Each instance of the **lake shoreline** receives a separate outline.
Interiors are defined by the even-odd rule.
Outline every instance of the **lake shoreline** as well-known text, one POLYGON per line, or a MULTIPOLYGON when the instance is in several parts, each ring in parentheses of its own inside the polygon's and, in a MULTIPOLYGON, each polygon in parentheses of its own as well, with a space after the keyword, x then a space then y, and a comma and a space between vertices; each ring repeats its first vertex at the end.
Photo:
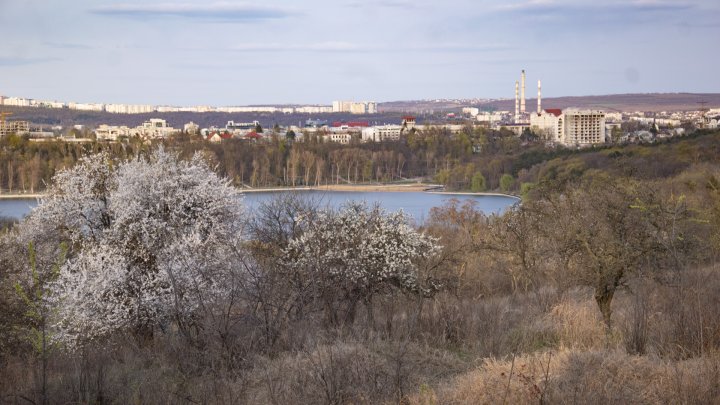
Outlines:
MULTIPOLYGON (((430 194, 453 195, 484 196, 493 196, 514 198, 519 200, 521 198, 515 195, 493 192, 436 191, 444 189, 443 185, 423 183, 412 183, 410 184, 334 184, 318 186, 256 188, 249 188, 237 189, 241 193, 283 192, 286 191, 322 191, 345 192, 426 192, 430 194)), ((46 197, 48 195, 39 193, 31 194, 0 194, 0 200, 9 200, 38 199, 46 197)))
POLYGON ((336 184, 306 187, 284 187, 266 188, 240 189, 240 193, 272 192, 295 191, 321 191, 344 192, 425 192, 430 194, 451 195, 484 196, 492 196, 513 198, 520 200, 520 197, 515 195, 496 192, 478 192, 456 191, 434 191, 443 189, 445 187, 439 184, 417 183, 411 184, 336 184))
POLYGON ((37 199, 42 198, 48 196, 45 194, 0 194, 0 199, 10 199, 14 200, 29 199, 37 199))

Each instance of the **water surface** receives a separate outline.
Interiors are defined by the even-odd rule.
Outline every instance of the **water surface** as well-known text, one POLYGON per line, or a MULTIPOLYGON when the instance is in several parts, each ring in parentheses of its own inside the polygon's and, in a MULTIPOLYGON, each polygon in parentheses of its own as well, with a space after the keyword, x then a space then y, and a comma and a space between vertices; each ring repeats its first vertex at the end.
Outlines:
MULTIPOLYGON (((327 191, 313 190, 311 191, 293 191, 320 201, 322 206, 337 207, 349 201, 365 201, 369 204, 378 203, 388 211, 396 211, 400 209, 412 216, 419 223, 424 222, 429 216, 431 208, 441 206, 453 198, 462 202, 469 200, 475 201, 477 208, 486 214, 501 213, 520 200, 514 197, 498 195, 486 195, 431 193, 423 192, 361 192, 339 191, 327 191)), ((267 201, 282 192, 256 192, 244 194, 246 205, 250 208, 257 207, 262 201, 267 201)))
MULTIPOLYGON (((461 201, 472 200, 477 203, 477 208, 486 214, 501 213, 519 200, 510 196, 492 195, 444 194, 420 192, 359 192, 304 190, 302 191, 280 191, 243 193, 243 200, 250 213, 263 202, 269 200, 281 193, 298 193, 319 201, 321 206, 337 207, 349 201, 366 201, 370 204, 378 203, 388 211, 395 211, 402 209, 414 218, 416 222, 421 223, 428 219, 431 208, 442 206, 448 201, 454 198, 461 201)), ((2 199, 0 203, 0 216, 16 218, 21 218, 28 214, 39 202, 35 199, 2 199)))

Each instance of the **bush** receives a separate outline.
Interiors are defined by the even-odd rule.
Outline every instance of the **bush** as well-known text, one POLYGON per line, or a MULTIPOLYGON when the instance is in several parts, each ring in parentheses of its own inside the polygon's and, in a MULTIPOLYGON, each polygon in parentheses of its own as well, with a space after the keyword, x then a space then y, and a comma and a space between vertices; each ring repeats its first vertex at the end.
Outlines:
POLYGON ((482 192, 486 190, 486 180, 482 173, 480 172, 476 172, 473 176, 471 182, 471 191, 474 192, 482 192))
POLYGON ((509 192, 513 186, 515 181, 514 177, 511 175, 506 173, 501 176, 500 181, 500 187, 503 192, 509 192))

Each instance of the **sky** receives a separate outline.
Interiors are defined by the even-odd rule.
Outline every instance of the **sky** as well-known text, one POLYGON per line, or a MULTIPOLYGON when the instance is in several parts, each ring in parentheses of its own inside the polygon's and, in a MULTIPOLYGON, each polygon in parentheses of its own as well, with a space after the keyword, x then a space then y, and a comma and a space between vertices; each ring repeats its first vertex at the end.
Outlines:
POLYGON ((720 93, 720 53, 716 50, 720 39, 720 2, 716 0, 443 0, 268 0, 262 1, 207 0, 0 0, 0 94, 46 100, 165 105, 331 104, 332 100, 367 100, 382 101, 448 98, 512 98, 521 69, 527 70, 528 98, 535 95, 537 79, 543 79, 543 97, 632 93, 677 92, 720 93))

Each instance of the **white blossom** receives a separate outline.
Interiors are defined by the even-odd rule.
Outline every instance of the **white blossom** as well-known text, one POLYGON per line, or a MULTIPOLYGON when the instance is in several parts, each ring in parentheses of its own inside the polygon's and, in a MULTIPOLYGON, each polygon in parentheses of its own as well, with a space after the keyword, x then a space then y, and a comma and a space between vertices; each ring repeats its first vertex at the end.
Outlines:
POLYGON ((422 293, 427 292, 423 282, 419 278, 416 264, 419 259, 433 257, 439 250, 437 240, 418 231, 408 224, 408 218, 402 211, 387 213, 377 205, 370 210, 366 203, 351 202, 345 205, 338 212, 330 211, 321 211, 316 219, 300 237, 291 240, 285 252, 285 264, 298 271, 305 269, 311 273, 312 279, 329 281, 338 287, 347 286, 369 295, 390 287, 396 287, 404 290, 422 293))
POLYGON ((62 268, 53 289, 58 315, 56 321, 60 339, 70 346, 124 329, 162 326, 168 322, 190 316, 204 301, 222 290, 221 262, 228 257, 228 246, 233 244, 241 233, 243 215, 241 200, 229 183, 217 177, 202 159, 196 157, 189 161, 181 161, 173 154, 160 148, 147 159, 140 158, 114 165, 106 155, 95 155, 83 160, 72 169, 61 171, 55 178, 49 194, 22 224, 24 239, 33 240, 53 235, 70 243, 69 259, 62 268))

